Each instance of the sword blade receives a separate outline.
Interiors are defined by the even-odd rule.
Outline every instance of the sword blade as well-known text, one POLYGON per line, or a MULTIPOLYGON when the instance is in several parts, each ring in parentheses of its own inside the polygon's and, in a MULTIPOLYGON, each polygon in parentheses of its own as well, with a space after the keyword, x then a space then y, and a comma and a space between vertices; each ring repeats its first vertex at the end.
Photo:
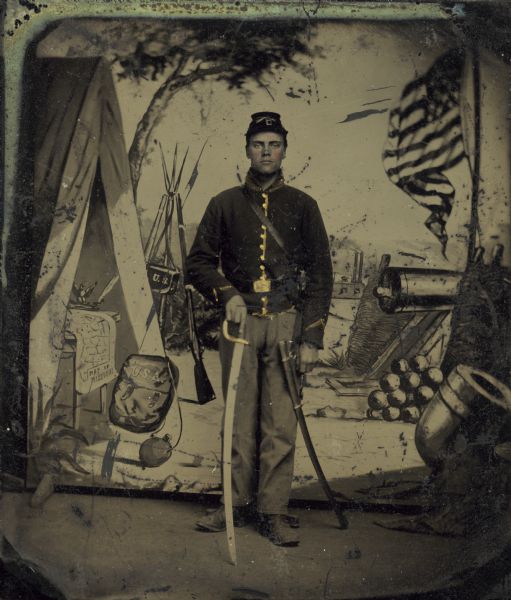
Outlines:
POLYGON ((229 557, 233 565, 237 565, 236 545, 235 540, 234 529, 232 495, 232 444, 234 417, 235 406, 240 374, 242 360, 243 356, 244 344, 239 342, 234 342, 233 354, 232 357, 225 402, 223 421, 222 473, 224 508, 225 512, 227 540, 229 557))

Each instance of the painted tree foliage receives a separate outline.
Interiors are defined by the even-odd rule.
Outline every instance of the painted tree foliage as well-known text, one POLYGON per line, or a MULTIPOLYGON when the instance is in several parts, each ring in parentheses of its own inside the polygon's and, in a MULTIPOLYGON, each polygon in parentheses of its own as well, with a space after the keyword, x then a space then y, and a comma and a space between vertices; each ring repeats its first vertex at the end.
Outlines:
POLYGON ((120 68, 119 77, 133 80, 140 84, 149 79, 161 82, 138 124, 129 152, 133 186, 136 193, 143 163, 154 128, 162 117, 174 95, 180 91, 208 78, 213 78, 242 93, 249 93, 245 85, 251 81, 266 89, 277 68, 291 67, 305 76, 309 74, 309 60, 320 52, 319 48, 312 45, 313 36, 310 25, 302 20, 294 22, 239 21, 161 22, 141 26, 136 23, 131 24, 134 51, 127 54, 116 54, 115 59, 120 68))

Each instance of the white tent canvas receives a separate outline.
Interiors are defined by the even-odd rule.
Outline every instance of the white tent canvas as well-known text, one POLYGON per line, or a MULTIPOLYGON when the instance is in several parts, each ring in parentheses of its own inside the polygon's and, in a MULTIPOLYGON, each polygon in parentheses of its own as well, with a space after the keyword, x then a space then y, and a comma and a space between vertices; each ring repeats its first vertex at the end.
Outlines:
MULTIPOLYGON (((34 399, 31 414, 32 426, 55 392, 66 331, 76 318, 68 308, 74 284, 90 282, 99 292, 112 281, 112 291, 101 308, 120 315, 115 338, 115 349, 104 348, 117 371, 130 353, 164 356, 164 351, 147 274, 122 127, 120 112, 110 69, 101 58, 45 60, 39 61, 41 82, 39 89, 40 117, 35 141, 34 238, 34 290, 30 335, 29 385, 34 399)), ((116 329, 105 313, 97 315, 103 327, 116 329)), ((112 372, 97 376, 97 383, 112 377, 112 372)))

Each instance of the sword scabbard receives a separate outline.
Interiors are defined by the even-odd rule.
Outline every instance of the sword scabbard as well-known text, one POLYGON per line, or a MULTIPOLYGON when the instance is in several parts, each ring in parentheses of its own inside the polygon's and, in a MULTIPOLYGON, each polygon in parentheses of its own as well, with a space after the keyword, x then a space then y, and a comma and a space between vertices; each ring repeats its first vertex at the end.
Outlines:
POLYGON ((280 341, 279 346, 285 377, 293 406, 302 434, 308 453, 322 488, 336 516, 341 529, 345 529, 348 525, 347 520, 343 513, 341 508, 336 500, 325 476, 313 445, 302 408, 302 387, 299 380, 294 359, 291 352, 293 342, 287 341, 280 341))

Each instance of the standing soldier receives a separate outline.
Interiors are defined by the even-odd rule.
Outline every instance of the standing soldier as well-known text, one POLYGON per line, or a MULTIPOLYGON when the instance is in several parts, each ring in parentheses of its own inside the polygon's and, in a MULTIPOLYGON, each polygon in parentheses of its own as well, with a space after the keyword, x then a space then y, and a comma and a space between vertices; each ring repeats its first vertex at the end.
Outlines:
MULTIPOLYGON (((287 134, 277 112, 254 113, 246 135, 246 154, 251 164, 244 185, 225 190, 212 199, 205 212, 186 263, 187 279, 200 293, 224 307, 226 320, 238 324, 240 333, 250 343, 244 349, 235 408, 232 459, 232 482, 235 525, 243 525, 257 510, 260 532, 278 546, 296 546, 299 542, 296 531, 289 527, 285 518, 292 482, 297 423, 286 383, 279 352, 279 341, 295 339, 298 345, 299 370, 303 373, 310 371, 316 362, 329 310, 333 278, 328 238, 317 203, 309 195, 284 183, 281 167, 287 148, 287 134)), ((225 527, 225 511, 223 507, 198 521, 197 526, 202 531, 223 531, 225 527)), ((221 336, 220 349, 224 395, 227 389, 233 345, 221 336)))

